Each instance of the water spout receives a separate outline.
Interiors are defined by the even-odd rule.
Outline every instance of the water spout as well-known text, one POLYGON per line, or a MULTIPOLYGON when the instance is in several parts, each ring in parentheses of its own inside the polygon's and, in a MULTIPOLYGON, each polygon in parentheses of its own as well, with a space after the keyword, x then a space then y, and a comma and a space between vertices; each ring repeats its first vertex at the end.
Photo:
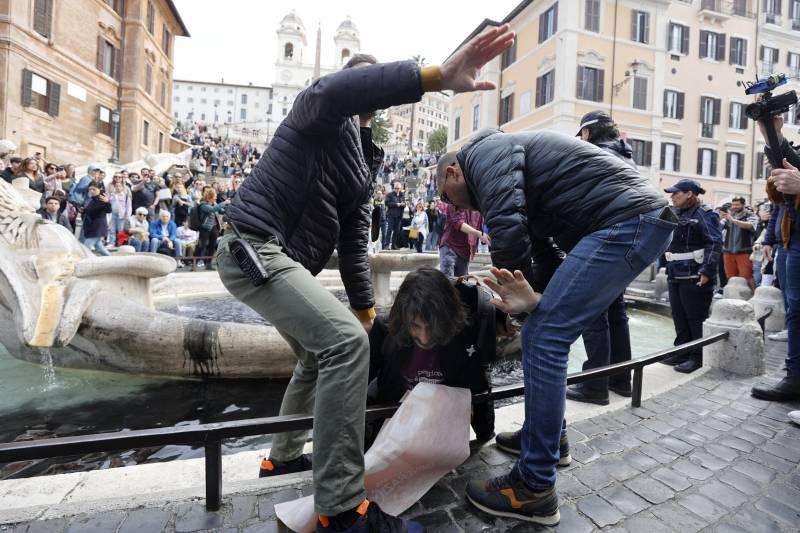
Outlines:
POLYGON ((52 390, 56 385, 56 378, 53 358, 52 354, 48 348, 40 348, 41 359, 41 363, 43 367, 43 376, 44 384, 43 391, 52 390))

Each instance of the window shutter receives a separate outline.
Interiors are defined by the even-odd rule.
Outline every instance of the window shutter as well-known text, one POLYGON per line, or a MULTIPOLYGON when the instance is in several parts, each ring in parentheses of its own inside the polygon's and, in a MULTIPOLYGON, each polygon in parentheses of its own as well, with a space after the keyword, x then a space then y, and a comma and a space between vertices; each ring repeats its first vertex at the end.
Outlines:
POLYGON ((120 16, 124 18, 125 16, 126 0, 117 0, 117 12, 120 16))
POLYGON ((643 43, 649 43, 649 13, 645 13, 643 19, 644 17, 644 33, 643 31, 644 39, 643 43))
POLYGON ((772 60, 773 58, 773 64, 778 64, 779 62, 779 53, 780 55, 779 49, 775 48, 774 50, 773 48, 773 55, 772 60))
POLYGON ((728 152, 726 155, 726 177, 730 179, 731 177, 732 179, 731 167, 732 153, 728 152))
POLYGON ((52 30, 53 8, 53 0, 44 0, 44 9, 45 7, 44 20, 45 25, 44 27, 45 31, 44 35, 51 39, 52 35, 52 30))
POLYGON ((738 158, 737 167, 737 173, 738 179, 743 180, 744 178, 744 154, 740 154, 738 158))
POLYGON ((661 156, 660 170, 665 170, 666 168, 666 147, 667 143, 662 142, 661 145, 661 156))
POLYGON ((98 36, 97 43, 97 48, 96 65, 98 70, 103 71, 104 61, 104 45, 105 41, 102 36, 98 36))
POLYGON ((782 10, 782 0, 776 0, 774 3, 774 7, 775 11, 774 11, 776 15, 780 15, 782 10))
POLYGON ((761 45, 763 46, 760 46, 759 57, 760 60, 763 61, 765 56, 765 46, 761 45))
POLYGON ((536 89, 535 106, 538 107, 542 105, 541 103, 542 93, 542 87, 543 77, 538 77, 536 80, 536 89))
POLYGON ((122 75, 122 52, 121 48, 114 48, 113 51, 113 78, 120 83, 122 75))
POLYGON ((48 113, 52 116, 56 117, 59 113, 60 87, 59 84, 49 81, 48 82, 49 104, 49 108, 48 113))
POLYGON ((713 125, 720 125, 721 103, 721 99, 713 99, 714 108, 713 117, 713 125))
POLYGON ((736 46, 735 46, 738 42, 738 40, 732 37, 729 52, 729 64, 735 64, 735 52, 736 46))
POLYGON ((700 39, 699 58, 703 58, 707 57, 708 53, 708 32, 701 29, 700 34, 700 39))
POLYGON ((697 169, 696 173, 699 175, 703 174, 702 173, 702 167, 703 153, 703 149, 698 149, 697 152, 697 169))
POLYGON ((678 26, 674 23, 671 23, 668 25, 668 29, 666 37, 666 49, 669 53, 671 51, 671 47, 672 41, 673 29, 678 26))
POLYGON ((711 154, 711 170, 710 175, 714 177, 715 177, 717 173, 717 151, 715 150, 710 150, 711 154))
POLYGON ((584 99, 583 91, 584 79, 584 67, 578 65, 577 70, 576 98, 584 99))
POLYGON ((685 97, 684 93, 680 92, 677 95, 677 118, 679 119, 683 119, 684 117, 684 97, 685 97))
POLYGON ((33 73, 27 69, 23 69, 22 82, 22 106, 27 107, 31 106, 32 102, 32 77, 33 73))
POLYGON ((546 12, 539 15, 539 25, 538 42, 541 43, 544 41, 545 29, 545 16, 546 12))
POLYGON ((736 105, 736 104, 732 102, 730 103, 729 114, 729 128, 734 128, 738 127, 738 124, 734 124, 734 114, 733 112, 736 105))
POLYGON ((652 141, 646 141, 644 144, 644 160, 643 164, 648 167, 652 165, 652 141))
POLYGON ((687 54, 689 53, 689 31, 687 26, 681 26, 682 39, 681 48, 682 53, 687 54))
POLYGON ((747 55, 748 45, 746 40, 742 39, 740 39, 740 45, 742 62, 742 66, 744 66, 748 64, 747 55))
POLYGON ((675 172, 680 172, 680 163, 681 147, 679 144, 675 144, 674 169, 675 172))
POLYGON ((638 11, 632 9, 631 14, 631 41, 637 41, 637 27, 638 11))
POLYGON ((100 105, 96 105, 96 133, 100 133, 101 131, 101 118, 100 120, 101 114, 101 107, 100 105))
POLYGON ((726 44, 726 34, 718 34, 717 42, 716 59, 720 61, 724 61, 725 52, 726 44))
MULTIPOLYGON (((666 117, 668 116, 668 95, 670 91, 665 90, 664 92, 663 101, 663 116, 666 117)), ((662 151, 662 158, 663 156, 663 149, 662 151)), ((663 142, 662 144, 662 149, 663 147, 663 142)))
POLYGON ((700 124, 704 123, 705 119, 705 106, 706 98, 708 97, 701 96, 700 99, 700 124))
POLYGON ((739 104, 741 106, 740 121, 739 128, 744 130, 748 129, 748 118, 745 113, 743 105, 739 104))
POLYGON ((757 170, 756 168, 757 175, 757 179, 764 179, 765 177, 764 172, 764 168, 765 156, 763 152, 757 153, 757 170))
POLYGON ((555 34, 558 30, 558 2, 556 2, 553 7, 553 33, 555 34))
POLYGON ((604 70, 600 68, 597 72, 596 81, 597 85, 595 93, 597 97, 596 101, 601 102, 604 100, 604 70))

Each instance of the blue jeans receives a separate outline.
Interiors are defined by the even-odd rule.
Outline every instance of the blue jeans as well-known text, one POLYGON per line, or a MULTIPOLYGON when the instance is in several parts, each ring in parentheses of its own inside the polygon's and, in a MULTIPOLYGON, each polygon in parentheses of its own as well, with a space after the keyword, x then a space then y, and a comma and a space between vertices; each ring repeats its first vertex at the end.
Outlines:
POLYGON ((788 352, 786 360, 787 376, 800 376, 800 239, 792 238, 788 251, 781 249, 781 255, 785 255, 784 277, 780 279, 783 286, 784 295, 788 304, 786 312, 786 327, 788 331, 788 352))
POLYGON ((538 306, 526 319, 521 333, 526 415, 522 433, 520 458, 516 467, 521 478, 534 490, 543 490, 554 486, 559 455, 559 443, 565 411, 565 392, 569 347, 588 325, 607 309, 633 279, 667 249, 676 224, 658 218, 663 209, 658 209, 645 214, 635 216, 583 237, 572 250, 554 274, 545 291, 538 306))
POLYGON ((149 241, 142 241, 134 237, 129 237, 128 244, 134 248, 136 252, 148 252, 149 241))
POLYGON ((438 231, 432 230, 428 235, 425 245, 425 251, 437 251, 437 244, 439 240, 440 235, 438 231))
POLYGON ((91 237, 84 239, 83 244, 91 251, 97 251, 99 255, 104 256, 109 256, 110 254, 106 249, 103 244, 102 237, 91 237))
MULTIPOLYGON (((157 253, 162 243, 162 239, 156 238, 150 238, 150 253, 157 253)), ((182 256, 181 244, 179 240, 173 241, 173 248, 176 257, 182 256)))
POLYGON ((784 249, 782 243, 777 243, 774 247, 775 252, 774 267, 775 276, 777 277, 779 286, 781 288, 786 312, 788 313, 789 307, 786 288, 786 259, 788 251, 784 249))
POLYGON ((107 241, 116 245, 118 232, 123 230, 124 223, 126 219, 116 214, 112 213, 111 216, 111 220, 109 225, 109 229, 107 241))
POLYGON ((440 246, 439 251, 440 263, 439 270, 450 278, 464 276, 468 274, 469 258, 465 258, 458 256, 449 246, 440 246))

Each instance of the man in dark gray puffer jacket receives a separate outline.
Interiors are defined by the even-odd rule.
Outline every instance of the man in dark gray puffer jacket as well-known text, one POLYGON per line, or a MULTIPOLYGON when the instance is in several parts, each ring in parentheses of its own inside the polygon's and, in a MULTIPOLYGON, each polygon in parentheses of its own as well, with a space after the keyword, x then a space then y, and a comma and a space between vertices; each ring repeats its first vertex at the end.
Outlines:
MULTIPOLYGON (((229 292, 267 319, 290 344, 299 359, 281 405, 280 415, 314 413, 314 501, 320 520, 316 531, 399 532, 417 533, 424 530, 419 524, 391 517, 365 499, 363 449, 369 356, 368 331, 375 315, 367 252, 373 178, 383 154, 373 143, 367 123, 377 109, 419 101, 424 91, 440 90, 467 91, 496 88, 492 82, 475 80, 481 66, 512 45, 514 35, 506 25, 490 29, 465 44, 440 67, 419 67, 413 60, 379 65, 372 56, 356 55, 342 71, 318 79, 298 95, 291 110, 276 131, 270 145, 226 211, 229 221, 253 246, 270 279, 255 287, 230 254, 229 243, 237 236, 227 231, 218 249, 219 274, 229 292), (331 256, 337 247, 341 275, 354 316, 314 278, 331 256)), ((275 435, 269 458, 262 463, 262 475, 275 475, 307 469, 310 460, 301 454, 308 432, 297 431, 275 435)))
POLYGON ((492 130, 478 133, 466 147, 443 156, 437 167, 437 181, 442 199, 464 209, 479 209, 485 218, 491 239, 492 271, 497 281, 485 280, 499 296, 492 302, 500 309, 511 314, 528 313, 521 334, 525 388, 525 421, 522 432, 520 460, 510 474, 486 481, 471 481, 467 488, 467 498, 484 511, 548 525, 557 524, 560 518, 554 486, 565 407, 565 388, 569 347, 591 321, 597 318, 646 265, 662 254, 668 245, 675 225, 665 199, 633 167, 599 147, 550 130, 507 134, 492 130), (535 293, 528 280, 535 282, 531 259, 551 239, 569 253, 553 275, 542 294, 535 293))

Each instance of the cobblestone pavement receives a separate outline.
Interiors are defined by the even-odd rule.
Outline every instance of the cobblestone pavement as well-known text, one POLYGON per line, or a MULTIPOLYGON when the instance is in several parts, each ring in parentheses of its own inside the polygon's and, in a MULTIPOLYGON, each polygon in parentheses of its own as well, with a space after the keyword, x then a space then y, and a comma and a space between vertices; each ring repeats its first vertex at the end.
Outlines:
MULTIPOLYGON (((751 398, 750 389, 754 383, 779 376, 786 344, 768 342, 768 375, 763 378, 739 378, 714 370, 685 385, 644 402, 641 408, 625 409, 572 424, 569 429, 573 465, 559 471, 557 487, 561 500, 561 522, 558 527, 540 529, 574 533, 595 531, 612 532, 785 532, 800 531, 800 428, 790 423, 786 414, 800 405, 773 403, 751 398)), ((96 514, 20 524, 8 528, 15 533, 196 532, 252 533, 283 531, 274 517, 274 505, 311 491, 308 485, 269 493, 227 497, 221 513, 206 513, 202 501, 96 514)), ((531 524, 495 518, 473 508, 464 500, 464 489, 468 479, 489 477, 507 472, 514 459, 491 445, 483 448, 452 473, 444 478, 404 515, 422 521, 430 532, 518 532, 540 530, 531 524)))

